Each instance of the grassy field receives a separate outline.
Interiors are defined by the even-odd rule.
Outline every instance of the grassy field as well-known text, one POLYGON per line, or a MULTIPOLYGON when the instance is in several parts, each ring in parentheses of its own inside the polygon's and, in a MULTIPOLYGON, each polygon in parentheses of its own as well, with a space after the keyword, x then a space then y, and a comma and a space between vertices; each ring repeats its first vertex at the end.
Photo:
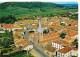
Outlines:
POLYGON ((0 9, 0 17, 5 16, 12 15, 16 17, 17 19, 21 18, 22 19, 31 17, 35 16, 39 16, 44 17, 44 16, 51 17, 50 15, 52 14, 54 17, 56 15, 67 14, 67 12, 77 12, 79 10, 77 9, 66 9, 55 7, 57 8, 50 8, 52 7, 48 8, 50 7, 38 8, 34 8, 30 9, 28 8, 14 7, 8 7, 5 9, 0 9))
MULTIPOLYGON (((40 17, 53 17, 58 15, 63 16, 64 16, 68 17, 68 13, 71 12, 78 12, 78 8, 73 8, 69 7, 71 8, 64 6, 66 7, 62 7, 62 6, 51 3, 37 2, 29 2, 31 3, 25 2, 19 2, 21 3, 17 2, 9 2, 11 3, 7 2, 6 3, 0 4, 0 23, 14 23, 16 21, 24 19, 31 19, 32 20, 37 19, 38 15, 40 17)), ((78 20, 77 16, 79 15, 77 14, 78 15, 73 15, 72 14, 71 19, 78 20)))
POLYGON ((26 56, 28 55, 25 56, 25 54, 18 54, 15 56, 13 57, 34 57, 30 55, 26 56))

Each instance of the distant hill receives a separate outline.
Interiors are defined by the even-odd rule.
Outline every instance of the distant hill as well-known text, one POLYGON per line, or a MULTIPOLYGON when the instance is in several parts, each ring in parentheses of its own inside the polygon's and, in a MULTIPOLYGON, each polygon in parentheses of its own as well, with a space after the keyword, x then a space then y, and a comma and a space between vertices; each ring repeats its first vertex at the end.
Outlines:
POLYGON ((29 8, 36 8, 37 6, 37 8, 50 7, 69 7, 78 8, 78 4, 57 4, 49 2, 4 2, 6 3, 1 3, 0 6, 1 9, 3 9, 10 6, 15 7, 16 5, 16 7, 29 8))
MULTIPOLYGON (((1 3, 0 6, 0 21, 1 21, 3 17, 5 21, 5 19, 8 20, 7 17, 9 16, 13 16, 14 17, 18 20, 25 19, 35 19, 38 17, 36 16, 45 17, 52 17, 58 15, 63 15, 67 16, 67 13, 70 12, 78 12, 78 8, 76 7, 79 5, 75 5, 69 4, 70 5, 66 4, 68 5, 64 4, 66 5, 62 4, 57 4, 49 2, 3 2, 5 3, 1 3), (6 18, 4 18, 5 16, 6 18)), ((10 20, 11 20, 11 19, 10 18, 10 20)))
POLYGON ((37 8, 50 7, 56 7, 56 4, 51 3, 47 2, 7 2, 0 4, 0 8, 3 9, 9 7, 9 6, 13 7, 17 6, 16 7, 29 8, 37 8))
POLYGON ((78 4, 57 4, 64 7, 73 8, 78 8, 78 4))

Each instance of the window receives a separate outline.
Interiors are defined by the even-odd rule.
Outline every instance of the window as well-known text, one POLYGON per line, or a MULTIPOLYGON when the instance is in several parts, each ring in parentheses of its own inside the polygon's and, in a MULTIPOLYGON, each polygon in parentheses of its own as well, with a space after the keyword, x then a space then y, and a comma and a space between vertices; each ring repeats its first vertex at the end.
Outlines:
POLYGON ((62 52, 61 55, 62 57, 62 52))
POLYGON ((62 56, 64 57, 64 55, 62 56))
POLYGON ((60 55, 60 53, 57 54, 60 55))
POLYGON ((59 55, 58 57, 60 57, 59 55))
POLYGON ((70 53, 71 55, 71 52, 70 53))
POLYGON ((39 40, 38 41, 39 43, 39 40))

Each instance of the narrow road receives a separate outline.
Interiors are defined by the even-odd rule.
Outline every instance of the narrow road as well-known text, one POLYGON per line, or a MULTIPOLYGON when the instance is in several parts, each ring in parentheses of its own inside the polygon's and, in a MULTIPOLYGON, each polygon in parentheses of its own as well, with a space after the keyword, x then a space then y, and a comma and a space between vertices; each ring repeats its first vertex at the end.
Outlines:
POLYGON ((24 38, 27 39, 28 34, 27 30, 24 35, 24 38))
MULTIPOLYGON (((43 57, 50 57, 48 56, 35 46, 34 47, 34 43, 31 44, 33 44, 33 48, 43 57)), ((27 38, 27 34, 28 36, 27 32, 25 32, 24 37, 26 40, 27 38)))
POLYGON ((33 48, 41 55, 43 56, 41 57, 50 57, 48 56, 37 48, 37 47, 33 45, 33 48))

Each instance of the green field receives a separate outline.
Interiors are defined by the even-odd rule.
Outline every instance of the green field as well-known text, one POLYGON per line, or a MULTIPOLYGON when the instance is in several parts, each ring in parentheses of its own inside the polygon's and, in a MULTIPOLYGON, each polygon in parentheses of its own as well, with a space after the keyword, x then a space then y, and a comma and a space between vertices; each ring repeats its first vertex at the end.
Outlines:
MULTIPOLYGON (((73 7, 71 6, 72 7, 67 7, 62 5, 62 6, 48 2, 44 3, 46 2, 5 2, 7 3, 0 4, 0 21, 4 21, 2 22, 0 22, 1 23, 5 23, 3 22, 8 23, 12 21, 10 20, 14 21, 12 22, 13 24, 15 20, 11 20, 14 18, 15 19, 16 17, 16 20, 27 19, 33 19, 31 20, 36 19, 37 19, 37 16, 42 17, 53 17, 58 15, 62 15, 60 16, 64 15, 67 16, 68 12, 78 12, 78 8, 74 8, 74 5, 73 7), (12 18, 8 17, 6 17, 10 15, 13 16, 12 18), (5 20, 9 20, 10 21, 5 21, 5 20)), ((76 18, 75 16, 79 16, 77 15, 74 16, 74 15, 71 17, 76 18)))
POLYGON ((28 55, 25 56, 25 54, 19 54, 15 56, 12 57, 34 57, 30 55, 26 56, 28 55))
POLYGON ((0 12, 0 17, 5 16, 12 15, 16 17, 18 20, 18 18, 22 18, 22 19, 31 17, 36 16, 48 17, 52 17, 50 15, 52 14, 54 17, 56 15, 67 14, 68 10, 70 12, 77 12, 79 10, 77 9, 65 9, 65 10, 61 8, 42 8, 46 10, 44 12, 42 11, 38 8, 34 9, 36 8, 31 9, 18 7, 9 7, 5 9, 1 9, 0 12))

